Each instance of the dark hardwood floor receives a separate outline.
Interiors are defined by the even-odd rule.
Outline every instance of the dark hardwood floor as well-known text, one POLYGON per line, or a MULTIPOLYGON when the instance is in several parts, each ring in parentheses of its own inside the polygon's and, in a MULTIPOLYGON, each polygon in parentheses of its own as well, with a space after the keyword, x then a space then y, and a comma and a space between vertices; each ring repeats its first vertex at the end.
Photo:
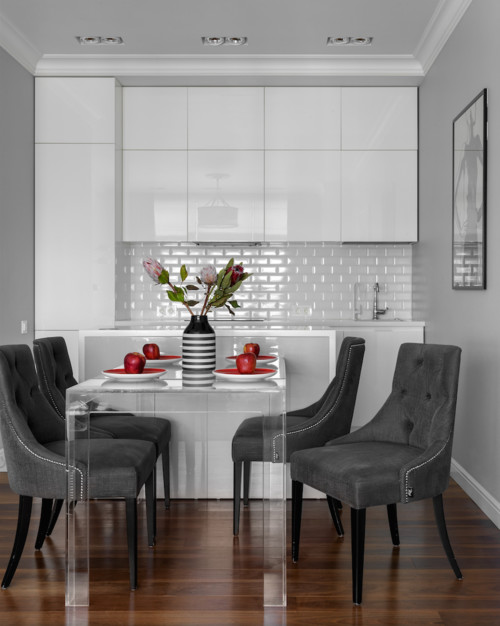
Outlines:
MULTIPOLYGON (((158 544, 153 550, 146 547, 144 503, 140 504, 139 587, 134 593, 128 590, 128 567, 123 502, 91 503, 91 605, 88 609, 64 610, 64 521, 62 516, 51 538, 47 540, 41 553, 33 550, 40 507, 36 502, 26 548, 10 589, 0 591, 0 623, 8 626, 106 625, 223 625, 252 626, 345 624, 378 626, 434 624, 471 626, 500 624, 500 532, 453 481, 444 498, 449 535, 465 579, 457 582, 440 545, 430 500, 398 507, 401 543, 400 549, 392 549, 385 507, 368 510, 363 607, 351 605, 351 568, 349 514, 347 508, 343 513, 346 537, 337 538, 325 501, 304 501, 300 563, 288 563, 288 605, 286 609, 261 609, 260 542, 259 502, 243 510, 240 539, 232 538, 232 509, 230 501, 174 501, 169 512, 158 506, 158 544)), ((11 551, 17 515, 17 497, 9 490, 5 474, 0 474, 0 567, 2 575, 11 551)))

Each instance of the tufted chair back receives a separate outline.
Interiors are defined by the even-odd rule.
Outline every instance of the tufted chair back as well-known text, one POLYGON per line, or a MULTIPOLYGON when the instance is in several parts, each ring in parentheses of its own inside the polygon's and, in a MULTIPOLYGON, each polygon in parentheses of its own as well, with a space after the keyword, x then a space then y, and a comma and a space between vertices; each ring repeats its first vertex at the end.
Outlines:
POLYGON ((64 337, 48 337, 34 340, 33 345, 33 351, 41 389, 61 417, 64 418, 65 414, 65 395, 67 389, 77 384, 73 372, 66 343, 64 337))
POLYGON ((461 350, 454 346, 406 343, 401 345, 396 364, 391 393, 372 421, 361 429, 365 440, 401 443, 425 450, 433 441, 448 439, 453 429, 458 383, 461 350))

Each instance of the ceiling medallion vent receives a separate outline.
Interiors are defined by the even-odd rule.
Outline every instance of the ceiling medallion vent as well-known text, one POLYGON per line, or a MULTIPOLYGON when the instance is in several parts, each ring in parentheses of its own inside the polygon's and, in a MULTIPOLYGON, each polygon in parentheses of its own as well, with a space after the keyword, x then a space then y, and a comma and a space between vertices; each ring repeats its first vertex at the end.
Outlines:
POLYGON ((331 36, 327 38, 327 46, 367 46, 372 44, 373 37, 369 36, 331 36))
POLYGON ((123 38, 120 36, 76 36, 77 41, 82 45, 120 45, 124 44, 123 38))
POLYGON ((238 36, 229 37, 225 36, 202 36, 202 41, 203 45, 210 46, 219 46, 223 45, 232 46, 240 46, 248 44, 248 37, 238 36))

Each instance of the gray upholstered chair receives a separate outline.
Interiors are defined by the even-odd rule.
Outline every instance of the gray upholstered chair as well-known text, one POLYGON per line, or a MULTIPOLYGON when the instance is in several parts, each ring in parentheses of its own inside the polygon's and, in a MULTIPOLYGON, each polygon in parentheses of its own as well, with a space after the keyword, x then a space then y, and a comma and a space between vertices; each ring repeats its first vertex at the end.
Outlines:
MULTIPOLYGON (((348 337, 342 341, 337 360, 335 376, 320 399, 306 408, 287 412, 286 417, 286 447, 287 461, 294 451, 322 445, 327 441, 346 434, 350 431, 365 348, 365 339, 348 337)), ((232 440, 232 455, 234 472, 233 485, 233 532, 236 536, 239 531, 240 503, 242 464, 244 471, 244 504, 248 505, 251 461, 263 461, 263 417, 253 417, 244 420, 238 428, 232 440)), ((338 533, 343 535, 343 530, 333 502, 328 498, 330 511, 338 533)))
MULTIPOLYGON (((32 353, 27 345, 0 346, 0 425, 6 459, 9 484, 12 490, 19 495, 19 509, 16 535, 12 552, 2 583, 2 589, 10 585, 23 551, 29 527, 33 497, 42 498, 42 511, 35 549, 41 549, 51 515, 53 501, 66 499, 67 481, 65 449, 66 445, 64 424, 39 390, 32 353)), ((127 533, 129 549, 130 587, 135 590, 137 583, 137 496, 142 487, 146 488, 149 545, 154 545, 155 535, 154 469, 156 461, 156 451, 152 442, 128 439, 77 439, 75 446, 77 484, 75 491, 76 497, 88 493, 88 498, 124 498, 126 503, 127 533), (89 457, 91 472, 89 482, 85 461, 89 457)))
MULTIPOLYGON (((171 435, 171 423, 166 419, 147 416, 137 416, 130 413, 96 410, 91 413, 90 418, 92 439, 98 437, 124 439, 133 439, 149 441, 155 444, 157 457, 162 456, 162 464, 165 495, 165 508, 169 509, 170 501, 169 446, 171 435)), ((63 337, 49 337, 34 340, 34 354, 40 389, 60 418, 65 419, 65 404, 66 390, 76 384, 66 343, 63 337)), ((62 503, 58 501, 55 506, 51 522, 48 529, 49 535, 52 530, 62 503)))
POLYGON ((303 484, 307 484, 351 506, 352 571, 353 575, 353 600, 355 604, 361 604, 363 573, 366 508, 386 504, 393 544, 399 546, 396 503, 405 504, 426 498, 433 498, 434 510, 441 541, 453 571, 459 580, 462 576, 451 547, 445 524, 442 495, 449 483, 453 432, 457 394, 461 349, 454 346, 406 343, 401 346, 398 355, 391 393, 382 407, 372 420, 363 427, 320 448, 299 451, 291 455, 292 497, 292 560, 298 561, 303 484))

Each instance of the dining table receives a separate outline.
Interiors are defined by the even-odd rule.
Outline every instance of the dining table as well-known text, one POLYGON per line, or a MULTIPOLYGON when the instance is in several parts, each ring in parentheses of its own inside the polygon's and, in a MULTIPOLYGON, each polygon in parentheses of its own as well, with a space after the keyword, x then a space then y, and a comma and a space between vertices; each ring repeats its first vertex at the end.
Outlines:
MULTIPOLYGON (((182 361, 153 369, 163 370, 155 376, 113 375, 107 370, 68 389, 66 396, 67 469, 66 552, 66 607, 89 606, 91 602, 90 583, 89 538, 90 532, 88 486, 92 470, 89 459, 84 460, 86 475, 83 481, 77 478, 75 441, 83 437, 89 437, 92 414, 101 410, 160 417, 170 421, 176 441, 176 454, 171 456, 171 474, 183 485, 183 493, 197 499, 217 497, 217 471, 232 477, 231 438, 242 420, 252 416, 262 416, 263 463, 257 464, 259 509, 262 513, 262 536, 255 547, 256 554, 261 553, 262 606, 286 606, 286 442, 285 429, 286 407, 286 374, 285 359, 279 356, 274 363, 266 365, 267 376, 239 375, 226 364, 214 371, 192 372, 182 369, 182 361)), ((175 494, 170 509, 176 506, 175 494)), ((162 514, 168 515, 170 511, 162 510, 162 514)), ((232 533, 232 526, 228 526, 228 532, 232 533)), ((236 541, 234 551, 239 549, 236 541)))

